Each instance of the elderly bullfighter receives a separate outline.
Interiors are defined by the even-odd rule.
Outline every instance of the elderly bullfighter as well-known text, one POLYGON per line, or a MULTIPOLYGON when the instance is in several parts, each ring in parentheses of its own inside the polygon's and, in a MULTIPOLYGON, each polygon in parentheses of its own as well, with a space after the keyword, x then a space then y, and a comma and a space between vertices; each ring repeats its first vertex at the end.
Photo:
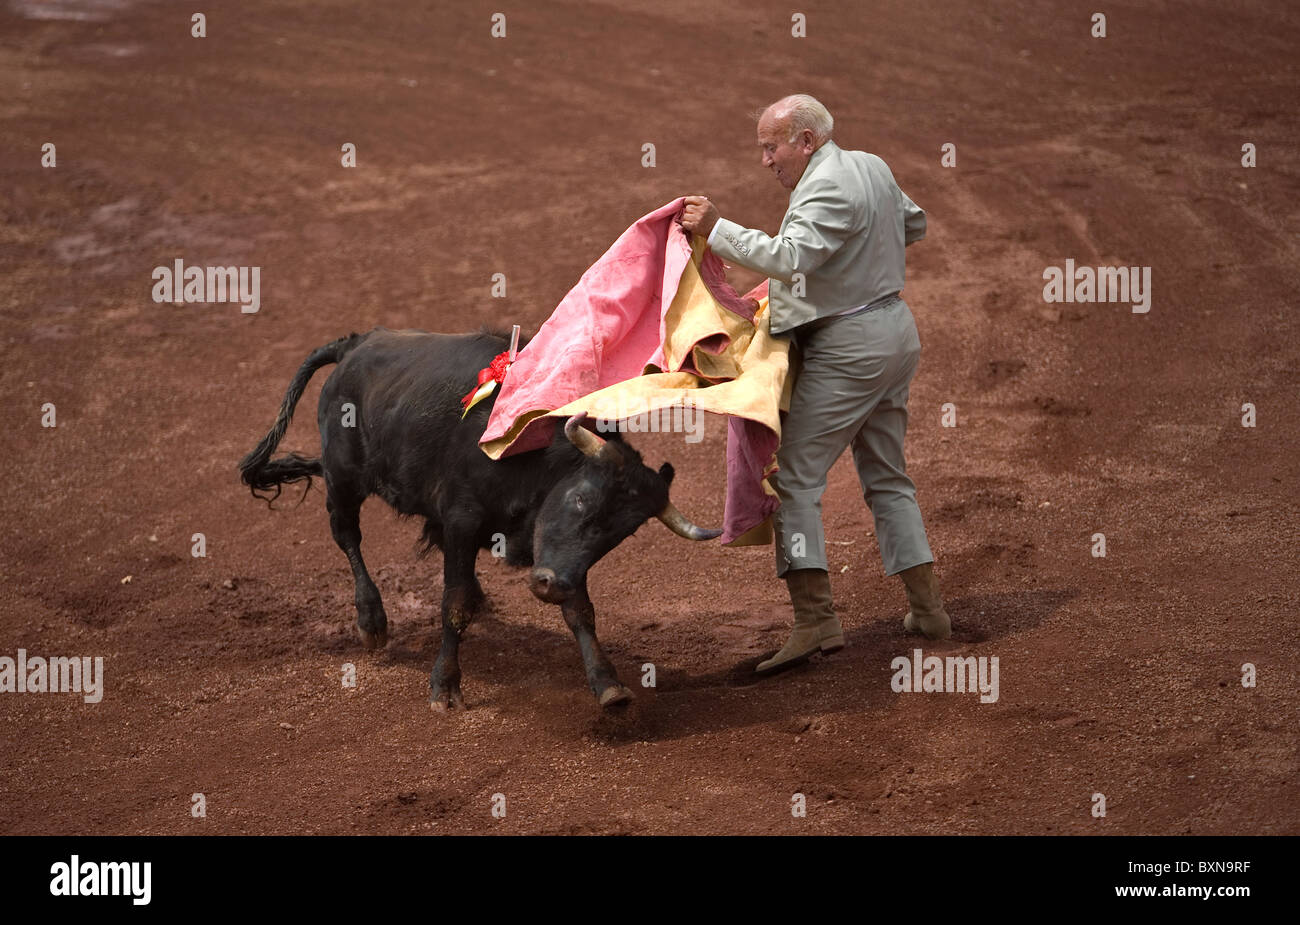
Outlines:
POLYGON ((710 248, 724 260, 769 276, 771 332, 792 335, 802 364, 783 425, 775 487, 782 504, 775 517, 777 575, 786 579, 794 611, 794 628, 784 648, 756 668, 767 672, 841 649, 845 638, 832 601, 820 504, 831 465, 850 445, 864 495, 871 509, 886 575, 900 575, 909 605, 903 627, 935 640, 948 637, 951 627, 932 568, 933 558, 903 453, 909 386, 917 367, 921 346, 911 311, 900 295, 904 284, 905 248, 925 236, 925 214, 899 187, 888 165, 875 154, 841 149, 832 139, 833 119, 825 107, 811 96, 800 94, 781 99, 764 110, 756 128, 762 163, 790 193, 788 210, 775 237, 724 218, 705 196, 687 197, 681 223, 687 230, 707 237, 710 248))

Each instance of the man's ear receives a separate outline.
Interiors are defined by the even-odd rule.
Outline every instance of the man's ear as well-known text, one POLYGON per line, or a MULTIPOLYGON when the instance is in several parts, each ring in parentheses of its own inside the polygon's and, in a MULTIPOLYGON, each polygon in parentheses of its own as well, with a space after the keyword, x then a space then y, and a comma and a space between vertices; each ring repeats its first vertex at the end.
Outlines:
POLYGON ((665 462, 657 472, 667 485, 671 486, 675 473, 673 468, 670 463, 665 462))

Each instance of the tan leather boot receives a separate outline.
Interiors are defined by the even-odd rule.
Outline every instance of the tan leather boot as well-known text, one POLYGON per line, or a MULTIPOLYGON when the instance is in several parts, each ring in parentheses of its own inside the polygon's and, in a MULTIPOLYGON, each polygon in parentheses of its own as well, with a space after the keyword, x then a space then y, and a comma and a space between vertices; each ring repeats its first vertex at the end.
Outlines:
POLYGON ((918 632, 932 640, 947 639, 951 634, 951 621, 943 605, 931 563, 924 563, 898 573, 904 584, 910 608, 903 621, 904 629, 909 632, 918 632))
POLYGON ((843 631, 832 605, 831 586, 828 572, 820 569, 789 570, 785 576, 794 611, 794 628, 785 646, 771 658, 758 664, 756 671, 763 673, 802 661, 819 651, 827 655, 844 647, 843 631))

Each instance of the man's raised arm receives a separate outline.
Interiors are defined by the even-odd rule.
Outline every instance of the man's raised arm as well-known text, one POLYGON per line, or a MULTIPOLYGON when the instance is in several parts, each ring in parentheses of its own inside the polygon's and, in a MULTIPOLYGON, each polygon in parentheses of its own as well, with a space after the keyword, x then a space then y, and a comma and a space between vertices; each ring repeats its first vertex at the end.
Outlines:
MULTIPOLYGON (((686 197, 688 216, 693 205, 702 208, 701 219, 695 229, 704 234, 709 217, 715 218, 707 230, 709 245, 719 257, 790 285, 795 273, 809 274, 826 262, 855 230, 856 207, 846 200, 833 182, 815 182, 794 203, 783 233, 775 237, 720 217, 712 203, 702 197, 686 197)), ((691 231, 691 227, 684 219, 683 224, 691 231)))

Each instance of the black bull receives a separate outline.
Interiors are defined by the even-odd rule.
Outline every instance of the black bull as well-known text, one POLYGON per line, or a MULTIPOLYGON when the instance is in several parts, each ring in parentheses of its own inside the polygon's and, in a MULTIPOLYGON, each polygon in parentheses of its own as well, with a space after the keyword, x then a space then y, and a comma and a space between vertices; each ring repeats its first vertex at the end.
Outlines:
POLYGON ((387 617, 378 591, 361 556, 360 507, 368 495, 377 494, 401 514, 424 517, 423 552, 439 546, 445 558, 441 648, 431 674, 431 704, 438 709, 462 705, 458 651, 461 634, 486 602, 474 568, 479 548, 502 548, 509 564, 532 567, 529 587, 538 598, 558 605, 579 644, 589 684, 602 707, 625 702, 632 697, 597 641, 587 570, 646 521, 656 516, 681 536, 699 541, 720 535, 692 524, 668 501, 673 469, 666 462, 657 473, 643 464, 641 456, 615 432, 604 441, 571 417, 547 447, 493 461, 478 448, 494 399, 483 400, 462 420, 461 398, 507 342, 499 333, 452 335, 378 329, 339 339, 312 352, 291 381, 272 429, 240 463, 241 477, 254 494, 317 476, 324 477, 332 535, 352 566, 359 633, 367 648, 380 648, 387 642, 387 617), (323 387, 318 406, 321 458, 293 454, 271 458, 314 371, 332 363, 339 364, 323 387))

